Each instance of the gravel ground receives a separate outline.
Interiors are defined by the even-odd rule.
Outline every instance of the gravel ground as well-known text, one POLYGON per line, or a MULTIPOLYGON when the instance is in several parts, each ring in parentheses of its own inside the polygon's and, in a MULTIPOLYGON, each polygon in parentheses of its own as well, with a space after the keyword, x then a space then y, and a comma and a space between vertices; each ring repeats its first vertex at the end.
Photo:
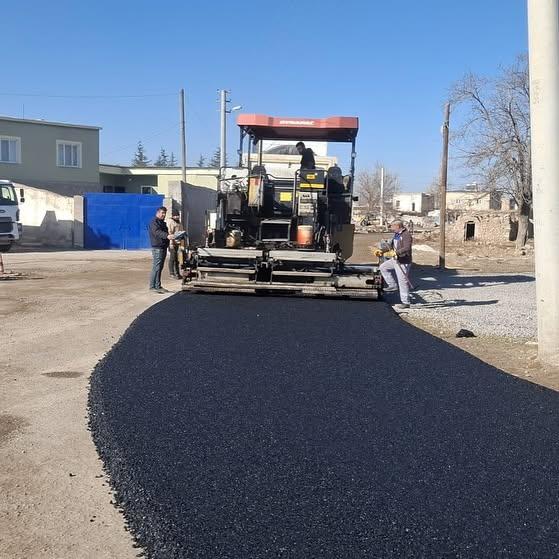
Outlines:
POLYGON ((559 394, 505 374, 445 342, 402 321, 382 302, 311 300, 290 298, 216 296, 179 294, 157 304, 139 317, 96 369, 91 380, 90 413, 92 433, 134 536, 150 558, 342 559, 436 557, 470 559, 559 557, 559 500, 559 394))
POLYGON ((457 330, 463 328, 473 331, 476 335, 528 339, 536 338, 537 331, 535 281, 533 275, 521 274, 457 275, 450 272, 441 273, 432 269, 425 271, 419 269, 413 273, 413 280, 419 288, 413 293, 412 307, 409 313, 409 320, 426 321, 446 329, 457 330))

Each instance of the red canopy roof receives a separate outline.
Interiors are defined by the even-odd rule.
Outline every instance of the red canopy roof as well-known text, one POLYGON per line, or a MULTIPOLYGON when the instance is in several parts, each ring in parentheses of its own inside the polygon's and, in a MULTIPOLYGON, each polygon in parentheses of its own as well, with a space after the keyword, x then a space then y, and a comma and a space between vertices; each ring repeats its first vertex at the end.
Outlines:
POLYGON ((237 120, 237 125, 257 139, 274 139, 297 140, 343 142, 350 142, 356 137, 359 127, 358 118, 337 116, 324 118, 288 117, 276 117, 254 114, 240 114, 237 120))

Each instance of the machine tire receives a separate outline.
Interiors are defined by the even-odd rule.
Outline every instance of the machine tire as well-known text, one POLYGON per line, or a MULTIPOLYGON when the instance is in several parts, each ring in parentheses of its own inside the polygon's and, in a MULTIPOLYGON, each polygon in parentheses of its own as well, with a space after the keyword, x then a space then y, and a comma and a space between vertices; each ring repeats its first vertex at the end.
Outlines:
POLYGON ((9 252, 13 244, 14 243, 9 243, 11 244, 3 245, 5 244, 0 245, 0 252, 5 253, 9 252))

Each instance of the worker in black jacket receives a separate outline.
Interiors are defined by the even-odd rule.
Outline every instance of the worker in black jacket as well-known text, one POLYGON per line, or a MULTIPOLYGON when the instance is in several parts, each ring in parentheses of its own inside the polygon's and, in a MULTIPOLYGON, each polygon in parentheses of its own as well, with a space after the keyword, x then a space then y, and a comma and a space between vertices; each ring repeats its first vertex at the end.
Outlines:
POLYGON ((149 289, 154 292, 161 293, 166 293, 169 291, 161 287, 161 273, 164 266, 165 259, 170 240, 174 239, 174 236, 169 234, 168 228, 165 219, 167 212, 166 207, 159 207, 155 216, 149 224, 149 235, 152 248, 153 263, 150 278, 150 284, 149 289))
POLYGON ((306 148, 304 142, 298 142, 296 145, 296 149, 302 157, 301 160, 301 169, 312 170, 316 168, 314 153, 311 148, 306 148))

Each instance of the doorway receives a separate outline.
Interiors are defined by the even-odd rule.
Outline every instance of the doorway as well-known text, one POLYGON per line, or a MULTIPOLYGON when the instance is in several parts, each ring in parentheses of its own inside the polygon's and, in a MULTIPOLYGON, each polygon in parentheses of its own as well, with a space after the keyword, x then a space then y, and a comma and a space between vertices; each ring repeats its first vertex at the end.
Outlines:
POLYGON ((465 240, 467 241, 474 240, 475 236, 475 223, 472 221, 470 221, 465 224, 465 240))

